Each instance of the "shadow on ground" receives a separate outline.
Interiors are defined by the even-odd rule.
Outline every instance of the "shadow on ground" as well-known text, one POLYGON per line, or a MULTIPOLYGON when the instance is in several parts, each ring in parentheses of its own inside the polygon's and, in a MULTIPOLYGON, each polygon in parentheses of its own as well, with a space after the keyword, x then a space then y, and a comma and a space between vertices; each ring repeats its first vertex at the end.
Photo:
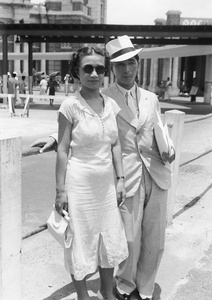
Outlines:
POLYGON ((203 103, 201 102, 191 102, 183 100, 170 100, 168 101, 160 101, 161 107, 161 112, 163 113, 167 111, 172 109, 176 109, 181 111, 188 115, 206 115, 212 113, 212 105, 203 103))

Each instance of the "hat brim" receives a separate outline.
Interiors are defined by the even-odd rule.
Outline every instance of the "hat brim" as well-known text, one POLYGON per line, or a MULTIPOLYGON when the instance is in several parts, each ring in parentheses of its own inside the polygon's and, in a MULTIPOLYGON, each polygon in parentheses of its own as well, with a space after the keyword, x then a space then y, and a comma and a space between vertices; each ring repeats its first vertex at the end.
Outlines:
POLYGON ((115 58, 110 60, 110 62, 117 62, 124 61, 131 58, 135 56, 144 49, 142 48, 138 49, 133 50, 135 51, 131 51, 127 53, 121 55, 115 58))

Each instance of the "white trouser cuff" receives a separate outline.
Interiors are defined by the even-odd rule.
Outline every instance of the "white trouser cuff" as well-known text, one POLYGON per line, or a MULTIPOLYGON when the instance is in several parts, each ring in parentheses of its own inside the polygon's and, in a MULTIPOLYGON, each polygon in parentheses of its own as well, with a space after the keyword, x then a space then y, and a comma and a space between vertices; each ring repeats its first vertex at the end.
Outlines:
POLYGON ((117 286, 118 287, 116 287, 119 293, 121 294, 125 294, 129 295, 129 293, 126 293, 126 292, 122 290, 117 286))
POLYGON ((139 294, 142 299, 146 299, 147 298, 152 299, 152 295, 150 296, 151 295, 146 295, 139 293, 139 294))

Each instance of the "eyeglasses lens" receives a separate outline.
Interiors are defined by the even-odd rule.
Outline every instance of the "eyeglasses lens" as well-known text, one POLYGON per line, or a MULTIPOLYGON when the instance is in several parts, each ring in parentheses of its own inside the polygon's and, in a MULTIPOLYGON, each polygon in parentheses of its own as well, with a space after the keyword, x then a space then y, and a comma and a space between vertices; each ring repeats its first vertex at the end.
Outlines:
POLYGON ((100 65, 96 66, 89 65, 85 65, 82 69, 83 69, 85 73, 89 74, 93 74, 92 73, 94 70, 95 68, 95 70, 98 75, 103 74, 104 74, 106 70, 105 67, 100 65))

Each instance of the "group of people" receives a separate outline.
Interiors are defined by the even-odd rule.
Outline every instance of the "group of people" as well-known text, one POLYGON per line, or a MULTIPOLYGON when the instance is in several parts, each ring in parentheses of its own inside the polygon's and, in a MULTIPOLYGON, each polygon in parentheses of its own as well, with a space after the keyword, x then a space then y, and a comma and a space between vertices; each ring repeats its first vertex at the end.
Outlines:
POLYGON ((171 170, 170 163, 174 160, 175 155, 160 156, 154 133, 154 115, 161 110, 156 94, 138 87, 136 80, 139 64, 139 53, 143 49, 135 49, 129 37, 125 35, 108 42, 106 47, 115 81, 109 88, 100 91, 106 69, 106 59, 104 51, 97 47, 85 47, 73 54, 70 67, 71 76, 80 81, 81 89, 73 94, 61 104, 58 115, 58 132, 51 136, 34 142, 32 146, 41 146, 41 153, 57 144, 56 177, 56 191, 55 206, 58 213, 62 215, 63 208, 69 212, 73 234, 73 240, 70 248, 64 249, 65 267, 71 275, 79 300, 88 300, 89 296, 86 286, 86 279, 88 275, 98 270, 100 275, 100 287, 96 297, 100 299, 117 300, 140 299, 153 299, 154 285, 156 276, 164 249, 166 222, 167 192, 171 184, 171 170), (117 267, 114 284, 114 267, 117 267))
MULTIPOLYGON (((8 87, 8 94, 12 94, 15 96, 13 97, 12 98, 12 107, 14 108, 16 107, 16 103, 19 99, 19 94, 26 94, 26 87, 25 78, 27 78, 23 75, 22 75, 20 80, 19 80, 16 72, 11 73, 13 74, 8 74, 8 79, 7 83, 8 87)), ((21 106, 23 107, 25 103, 25 97, 20 97, 21 102, 21 106)))
MULTIPOLYGON (((59 84, 55 77, 56 76, 50 76, 48 79, 44 76, 43 75, 39 84, 40 88, 40 95, 44 96, 40 100, 45 99, 44 95, 50 95, 55 96, 55 92, 58 90, 59 86, 59 84)), ((69 89, 72 92, 78 90, 78 80, 72 80, 70 74, 66 74, 64 78, 65 86, 65 94, 67 97, 69 93, 69 89), (71 85, 71 90, 70 88, 71 85)), ((53 106, 54 101, 53 97, 52 100, 50 97, 50 105, 53 106)))
MULTIPOLYGON (((55 92, 56 92, 59 86, 59 85, 55 77, 56 76, 50 76, 47 81, 46 76, 42 76, 39 84, 40 88, 40 95, 44 97, 41 97, 41 101, 43 99, 45 99, 45 95, 54 96, 55 96, 55 92)), ((50 105, 53 106, 54 100, 54 98, 48 100, 50 101, 50 105)))

